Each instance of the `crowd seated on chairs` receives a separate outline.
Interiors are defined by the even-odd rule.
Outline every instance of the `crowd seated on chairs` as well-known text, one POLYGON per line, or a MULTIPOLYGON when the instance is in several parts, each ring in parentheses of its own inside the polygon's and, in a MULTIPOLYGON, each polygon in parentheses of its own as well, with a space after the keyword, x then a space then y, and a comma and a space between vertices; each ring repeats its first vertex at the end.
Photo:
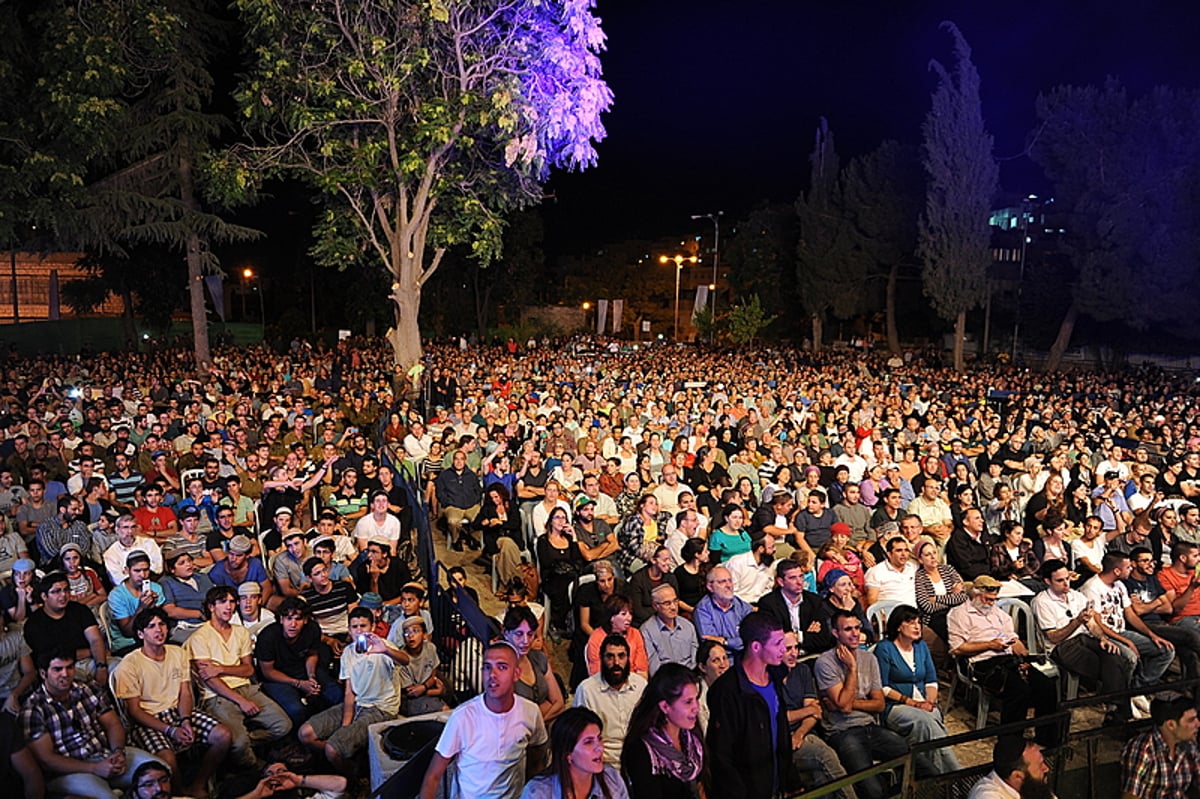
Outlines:
MULTIPOLYGON (((930 352, 901 357, 774 350, 718 352, 578 340, 497 348, 430 345, 428 370, 397 371, 381 349, 361 342, 222 350, 195 375, 180 352, 9 359, 0 393, 0 699, 0 742, 27 795, 112 796, 138 774, 191 796, 211 793, 226 772, 297 790, 353 789, 364 766, 369 724, 453 708, 473 714, 453 724, 528 724, 530 755, 593 746, 606 790, 618 774, 628 796, 687 795, 704 779, 710 795, 746 795, 826 782, 921 743, 918 771, 931 776, 958 770, 962 753, 925 745, 944 736, 950 707, 962 701, 980 728, 1051 712, 1063 696, 1155 686, 1200 669, 1200 423, 1189 383, 1151 370, 1045 377, 1005 368, 950 374, 930 352), (419 529, 452 565, 450 601, 485 605, 502 646, 481 645, 483 676, 451 666, 453 635, 431 616, 428 565, 417 558, 419 529), (728 730, 777 728, 776 751, 740 764, 728 730), (721 768, 698 768, 715 740, 721 768), (463 699, 480 690, 495 719, 463 699), (568 738, 553 744, 560 717, 572 721, 568 738)), ((441 741, 437 753, 480 770, 467 781, 516 797, 524 782, 511 751, 490 767, 464 742, 441 741)), ((1175 742, 1195 720, 1141 697, 1106 708, 1115 720, 1151 718, 1175 742)), ((1038 770, 1033 753, 1006 745, 994 776, 1002 782, 1038 770)), ((529 790, 579 774, 555 763, 529 790)), ((858 796, 883 796, 890 787, 878 778, 857 784, 858 796)), ((1038 743, 1053 748, 1062 740, 1039 729, 1038 743)))

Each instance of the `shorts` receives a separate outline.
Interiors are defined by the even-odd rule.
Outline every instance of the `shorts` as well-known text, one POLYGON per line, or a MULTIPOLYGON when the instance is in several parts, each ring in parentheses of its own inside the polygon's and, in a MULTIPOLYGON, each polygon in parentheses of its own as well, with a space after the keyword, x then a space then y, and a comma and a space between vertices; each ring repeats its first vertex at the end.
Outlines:
POLYGON ((352 721, 348 726, 342 726, 343 704, 340 703, 310 718, 307 723, 313 730, 317 738, 326 741, 342 759, 351 759, 368 745, 368 725, 395 719, 396 715, 377 708, 357 708, 352 721))
MULTIPOLYGON (((167 750, 179 752, 190 748, 167 736, 164 732, 136 724, 131 724, 130 735, 134 744, 139 748, 152 753, 167 750)), ((212 732, 219 723, 217 719, 205 713, 194 710, 189 718, 197 743, 207 743, 212 732)), ((155 717, 171 726, 181 726, 184 720, 176 707, 157 713, 155 717)))

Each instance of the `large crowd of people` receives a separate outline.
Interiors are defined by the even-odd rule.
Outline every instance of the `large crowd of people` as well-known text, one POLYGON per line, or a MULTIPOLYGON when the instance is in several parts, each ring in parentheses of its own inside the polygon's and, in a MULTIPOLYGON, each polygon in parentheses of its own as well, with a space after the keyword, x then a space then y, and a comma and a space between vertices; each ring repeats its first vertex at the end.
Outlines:
MULTIPOLYGON (((1099 694, 1137 688, 1143 695, 1107 706, 1113 720, 1153 719, 1126 750, 1122 787, 1131 797, 1200 785, 1194 702, 1152 695, 1171 676, 1200 677, 1200 424, 1192 379, 1147 369, 1048 376, 1010 367, 953 374, 932 351, 898 356, 763 348, 728 351, 578 338, 494 347, 432 344, 422 365, 395 367, 385 349, 362 342, 221 350, 197 371, 180 352, 7 359, 0 391, 0 700, 0 742, 27 795, 309 796, 354 791, 372 723, 450 711, 421 793, 431 799, 450 781, 461 796, 762 797, 828 783, 918 747, 917 776, 953 773, 961 762, 946 738, 944 690, 955 670, 989 694, 1005 724, 1053 712, 1068 683, 1099 694), (457 559, 446 590, 499 612, 477 676, 442 663, 416 538, 421 512, 457 559), (1009 606, 1022 605, 1031 630, 1017 629, 1009 606)), ((1062 744, 1058 727, 1042 724, 1028 741, 998 740, 993 767, 971 796, 1046 795, 1043 750, 1062 744)), ((898 788, 880 774, 841 791, 843 797, 883 797, 898 788)))

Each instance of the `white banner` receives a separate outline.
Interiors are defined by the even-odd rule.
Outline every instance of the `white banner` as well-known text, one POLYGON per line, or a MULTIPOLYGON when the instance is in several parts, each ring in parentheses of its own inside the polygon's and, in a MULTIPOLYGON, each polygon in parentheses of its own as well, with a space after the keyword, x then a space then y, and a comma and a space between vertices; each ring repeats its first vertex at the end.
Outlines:
POLYGON ((609 300, 603 299, 597 300, 597 317, 596 326, 597 334, 602 335, 605 329, 608 309, 609 304, 609 300))
POLYGON ((619 333, 622 328, 622 320, 624 299, 617 299, 612 301, 613 310, 612 323, 612 333, 619 333))
POLYGON ((694 319, 696 315, 708 306, 709 298, 709 290, 708 285, 701 285, 697 286, 692 318, 694 319))

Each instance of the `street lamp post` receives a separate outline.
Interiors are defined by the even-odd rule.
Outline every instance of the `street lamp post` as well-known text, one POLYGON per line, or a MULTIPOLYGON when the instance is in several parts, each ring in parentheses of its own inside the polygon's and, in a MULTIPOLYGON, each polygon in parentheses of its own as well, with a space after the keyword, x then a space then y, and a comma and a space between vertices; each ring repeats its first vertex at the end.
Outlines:
MULTIPOLYGON (((259 279, 257 289, 260 307, 260 336, 265 341, 265 301, 263 297, 261 277, 259 279)), ((248 267, 243 269, 242 274, 247 283, 248 288, 250 281, 254 279, 256 275, 253 269, 248 267)), ((243 294, 243 314, 245 313, 244 298, 243 294)))
POLYGON ((690 215, 692 220, 709 219, 714 225, 715 234, 714 238, 713 261, 711 291, 711 311, 714 322, 716 317, 716 288, 718 281, 719 248, 720 226, 720 217, 724 215, 722 210, 715 213, 690 215))
POLYGON ((690 263, 695 264, 699 260, 697 256, 688 256, 677 254, 673 256, 662 255, 658 258, 661 264, 674 263, 676 267, 675 286, 674 321, 674 331, 673 338, 677 343, 679 340, 679 327, 680 293, 681 274, 684 263, 690 263))
POLYGON ((1021 208, 1022 226, 1021 253, 1018 282, 1011 357, 1011 362, 1014 366, 1017 361, 1019 342, 1019 334, 1021 319, 1021 306, 1026 265, 1027 247, 1030 240, 1028 226, 1029 217, 1032 213, 1032 201, 1037 199, 1037 195, 1030 195, 1022 201, 1021 208))

